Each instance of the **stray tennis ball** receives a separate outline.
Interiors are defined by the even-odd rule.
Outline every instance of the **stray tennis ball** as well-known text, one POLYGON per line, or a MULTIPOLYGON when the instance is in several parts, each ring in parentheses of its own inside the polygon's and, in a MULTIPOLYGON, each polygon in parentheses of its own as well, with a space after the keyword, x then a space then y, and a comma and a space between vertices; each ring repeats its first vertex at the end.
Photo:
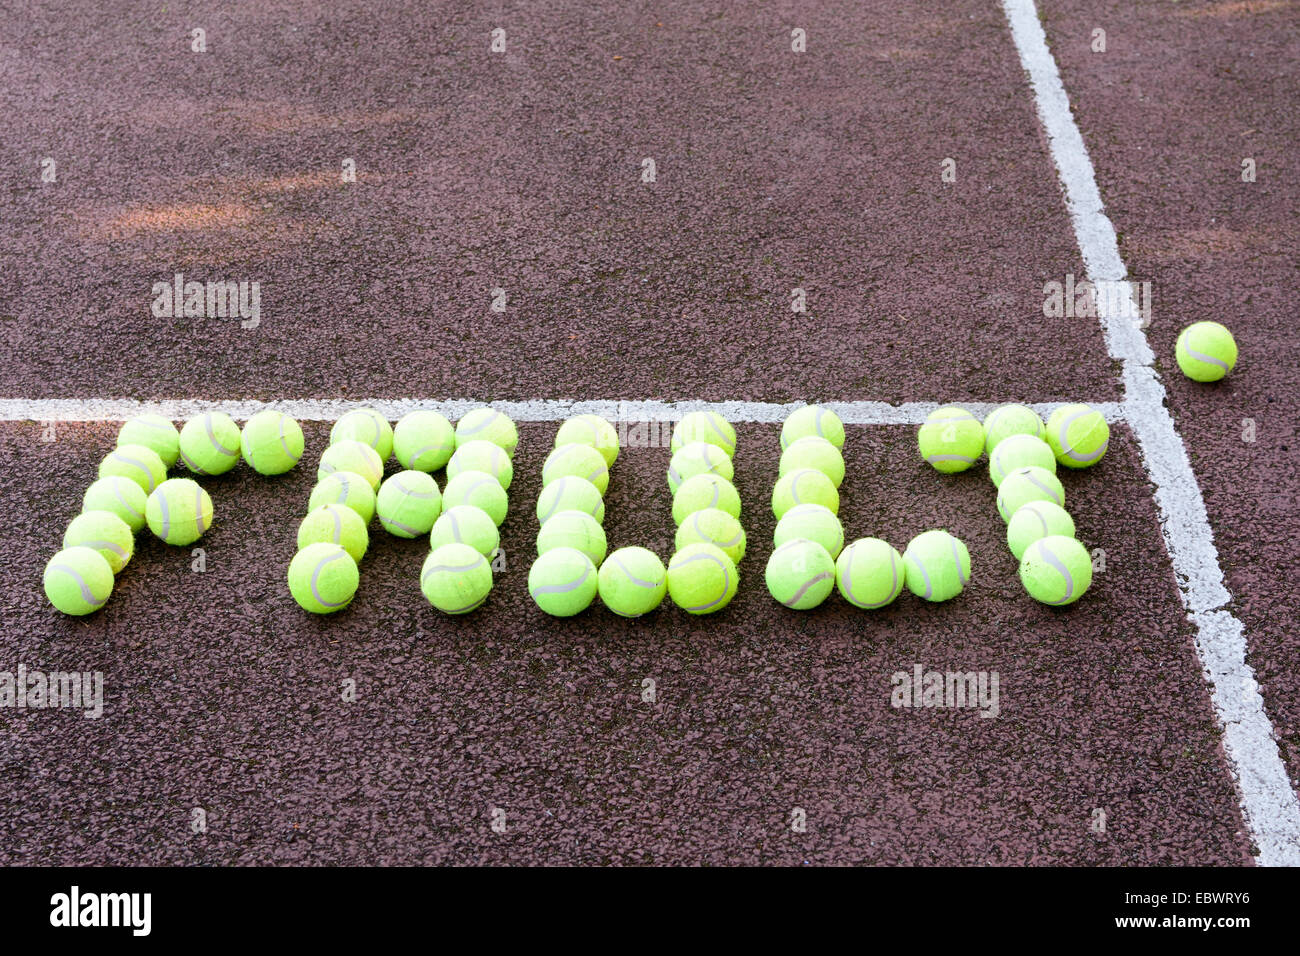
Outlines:
POLYGON ((1040 538, 1054 535, 1072 537, 1075 533, 1075 525, 1071 516, 1061 507, 1051 502, 1038 500, 1029 502, 1016 509, 1007 525, 1007 542, 1009 548, 1018 561, 1029 545, 1040 538))
POLYGON ((480 508, 489 515, 498 527, 503 523, 508 512, 508 496, 495 477, 485 472, 467 471, 459 474, 449 480, 443 491, 443 508, 449 508, 465 505, 469 505, 480 508))
POLYGON ((797 440, 790 444, 781 455, 779 465, 778 476, 782 477, 792 471, 808 468, 820 471, 831 479, 837 490, 842 483, 846 470, 842 454, 838 448, 825 439, 813 436, 808 436, 797 440))
POLYGON ((98 478, 121 477, 134 481, 146 494, 151 492, 166 478, 166 469, 160 457, 153 451, 145 446, 133 445, 124 445, 117 448, 103 459, 98 468, 98 478))
POLYGON ((319 464, 317 474, 318 482, 336 472, 349 472, 360 475, 370 484, 373 491, 378 491, 383 475, 383 462, 376 451, 368 445, 357 440, 345 439, 329 446, 322 455, 319 464))
POLYGON ((769 593, 785 607, 796 610, 808 610, 820 605, 834 589, 836 576, 834 559, 822 546, 808 539, 793 539, 776 548, 767 561, 765 580, 769 593))
POLYGON ((331 474, 319 481, 311 493, 307 510, 311 511, 329 504, 344 504, 356 512, 365 524, 369 524, 375 513, 376 499, 375 491, 366 477, 350 472, 340 471, 331 474))
POLYGON ((838 557, 844 545, 844 534, 842 525, 835 513, 823 505, 811 504, 802 504, 789 509, 778 522, 774 534, 774 546, 779 547, 789 541, 800 539, 812 540, 826 549, 833 559, 838 557))
POLYGON ((174 466, 179 455, 179 432, 171 421, 157 414, 144 414, 135 417, 124 423, 117 436, 116 445, 139 445, 150 448, 160 457, 167 469, 174 466))
POLYGON ((321 542, 311 544, 299 551, 290 563, 287 576, 289 588, 292 596, 303 609, 316 614, 329 614, 342 610, 352 601, 359 583, 359 571, 356 563, 342 546, 321 542))
POLYGON ((88 547, 98 552, 109 564, 114 574, 120 573, 132 556, 134 544, 134 535, 127 523, 111 511, 89 511, 80 514, 69 523, 63 538, 63 548, 88 547))
POLYGON ((1072 404, 1056 409, 1049 418, 1046 426, 1047 440, 1058 462, 1069 468, 1077 469, 1092 466, 1102 459, 1108 448, 1109 428, 1103 415, 1085 404, 1072 404))
POLYGON ((602 602, 614 613, 624 617, 638 617, 656 609, 662 603, 667 591, 666 569, 657 555, 643 547, 624 547, 613 552, 600 566, 598 577, 598 592, 602 602))
POLYGON ((780 444, 783 451, 789 448, 793 443, 802 438, 811 436, 825 439, 838 449, 843 447, 845 439, 845 431, 842 421, 836 413, 826 407, 818 405, 811 405, 799 409, 789 415, 784 422, 780 437, 780 444))
POLYGON ((559 512, 542 524, 537 536, 537 552, 539 556, 557 547, 570 547, 582 551, 598 568, 607 555, 607 537, 602 525, 591 515, 582 511, 570 510, 559 512))
POLYGON ((991 456, 1000 442, 1009 436, 1020 434, 1043 438, 1045 434, 1045 424, 1037 413, 1026 406, 1018 404, 1004 404, 994 409, 986 418, 983 424, 985 436, 984 449, 991 456))
POLYGON ((1018 468, 1038 466, 1055 474, 1057 462, 1051 447, 1042 439, 1023 434, 1017 434, 1005 438, 989 457, 989 475, 995 487, 999 487, 1007 474, 1018 468))
POLYGON ((340 504, 330 504, 309 512, 300 524, 297 536, 297 546, 299 550, 316 543, 327 543, 341 546, 355 562, 359 563, 368 549, 369 539, 366 524, 353 508, 340 504))
POLYGON ((167 544, 178 546, 188 545, 199 539, 213 523, 213 504, 207 491, 190 478, 173 478, 162 482, 149 497, 146 504, 146 520, 151 531, 167 544))
POLYGON ((918 431, 918 447, 923 458, 939 472, 949 474, 964 471, 973 466, 984 450, 984 428, 977 418, 968 410, 956 405, 947 405, 937 409, 929 415, 918 431))
POLYGON ((832 480, 819 470, 805 468, 790 472, 778 479, 772 494, 772 509, 778 521, 796 506, 803 504, 819 504, 837 515, 839 507, 839 494, 832 480))
POLYGON ((1076 602, 1088 589, 1092 581, 1092 564, 1090 555, 1084 546, 1074 538, 1060 535, 1050 535, 1035 541, 1028 546, 1020 562, 1019 574, 1026 591, 1038 601, 1054 606, 1063 606, 1076 602))
POLYGON ((446 543, 467 544, 490 561, 500 545, 499 530, 492 518, 480 508, 470 505, 459 505, 444 510, 430 531, 430 550, 436 550, 446 543))
POLYGON ((737 592, 739 576, 734 563, 719 547, 705 543, 694 543, 679 550, 672 556, 667 569, 667 590, 673 602, 689 613, 699 615, 714 613, 726 607, 737 592))
POLYGON ((590 515, 598 522, 603 522, 605 511, 604 500, 598 488, 586 479, 574 476, 565 476, 557 479, 544 487, 539 496, 536 508, 536 513, 539 524, 544 524, 561 511, 576 510, 590 515))
POLYGON ((241 434, 241 450, 244 460, 259 474, 270 476, 285 473, 294 467, 303 454, 305 443, 303 432, 299 424, 292 418, 278 411, 268 409, 257 413, 246 422, 241 434))
POLYGON ((448 614, 465 614, 477 609, 485 602, 493 586, 493 577, 490 565, 484 555, 467 544, 453 542, 442 545, 430 553, 422 566, 420 583, 422 592, 434 607, 448 614))
POLYGON ((390 424, 377 410, 370 408, 353 409, 340 417, 331 429, 330 438, 330 445, 349 440, 358 441, 372 448, 379 456, 382 465, 392 454, 394 442, 394 432, 390 424))
POLYGON ((590 606, 598 591, 598 577, 596 567, 586 554, 572 547, 556 547, 538 556, 530 570, 528 580, 529 593, 540 609, 551 616, 566 617, 576 615, 590 606))
POLYGON ((126 522, 133 532, 139 532, 145 525, 145 510, 147 494, 134 480, 119 476, 111 476, 97 480, 91 484, 83 497, 83 511, 94 511, 99 510, 110 511, 126 522))
POLYGON ((697 441, 703 441, 717 446, 729 457, 734 457, 737 439, 734 427, 718 413, 709 411, 689 412, 677 423, 673 430, 670 447, 674 453, 691 443, 697 441))
POLYGON ((741 502, 739 494, 730 481, 713 474, 698 474, 684 481, 673 496, 672 513, 675 523, 679 526, 691 513, 708 508, 719 508, 739 520, 741 512, 741 502))
POLYGON ((542 483, 544 487, 566 476, 582 478, 593 484, 602 495, 607 490, 609 482, 608 467, 600 451, 590 445, 570 444, 555 448, 548 456, 544 463, 542 471, 542 483))
POLYGON ((395 536, 405 538, 420 537, 430 532, 442 509, 442 497, 434 479, 429 473, 418 471, 403 471, 391 476, 383 482, 376 497, 376 512, 384 529, 395 536))
POLYGON ((404 469, 428 472, 436 471, 446 465, 455 449, 455 435, 453 427, 443 415, 434 411, 420 410, 409 413, 399 420, 393 431, 393 454, 404 469))
POLYGON ((58 551, 46 565, 43 576, 44 591, 53 606, 65 614, 79 616, 89 614, 102 607, 112 593, 114 582, 114 574, 107 560, 93 548, 79 546, 58 551))
POLYGON ((928 601, 936 602, 948 600, 960 594, 970 579, 971 567, 968 549, 962 541, 944 530, 931 530, 919 534, 910 541, 903 555, 904 575, 905 584, 912 593, 928 601))
POLYGON ((556 432, 555 448, 568 444, 583 444, 596 448, 602 455, 608 467, 612 467, 619 454, 619 434, 612 424, 600 416, 592 414, 584 414, 567 419, 556 432))
POLYGON ((1187 326, 1180 334, 1176 342, 1175 353, 1177 364, 1187 377, 1198 382, 1213 382, 1221 379, 1231 372, 1237 361, 1238 349, 1231 332, 1222 324, 1211 321, 1200 321, 1187 326))
POLYGON ((841 595, 851 604, 861 609, 877 609, 892 603, 904 589, 905 571, 902 557, 889 543, 879 538, 870 537, 855 540, 842 550, 836 562, 836 583, 841 595))
POLYGON ((477 471, 492 475, 501 485, 503 489, 508 489, 513 479, 513 467, 511 459, 500 446, 483 439, 475 439, 458 446, 445 467, 448 480, 466 471, 477 471))
POLYGON ((675 494, 685 480, 700 474, 714 474, 728 481, 734 478, 734 466, 730 457, 717 445, 701 441, 689 442, 672 455, 667 473, 667 479, 671 494, 675 494))
POLYGON ((719 508, 706 508, 692 513, 679 525, 675 537, 675 548, 680 550, 693 543, 709 543, 719 547, 736 565, 743 559, 746 551, 746 533, 737 518, 719 508))
POLYGON ((998 489, 997 506, 1003 520, 1008 522, 1016 510, 1032 501, 1049 501, 1061 507, 1065 505, 1065 494, 1063 486, 1053 473, 1037 466, 1030 466, 1013 470, 1002 482, 998 489))
POLYGON ((179 436, 179 458, 192 473, 208 476, 221 475, 231 470, 239 461, 241 449, 241 433, 239 427, 230 416, 220 412, 207 412, 192 418, 181 428, 179 436))
POLYGON ((500 447, 513 459, 518 443, 518 434, 515 424, 508 416, 490 407, 480 407, 466 414, 457 424, 455 430, 455 437, 457 448, 471 440, 484 439, 492 442, 500 447))

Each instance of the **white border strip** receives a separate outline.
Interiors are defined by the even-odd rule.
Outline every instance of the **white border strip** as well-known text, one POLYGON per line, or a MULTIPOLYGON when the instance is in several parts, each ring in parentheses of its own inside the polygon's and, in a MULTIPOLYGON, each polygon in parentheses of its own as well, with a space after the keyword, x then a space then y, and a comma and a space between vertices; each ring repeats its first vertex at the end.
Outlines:
POLYGON ((1121 294, 1117 302, 1098 300, 1109 354, 1122 362, 1126 394, 1121 415, 1133 430, 1155 490, 1164 536, 1186 608, 1196 631, 1195 644, 1217 717, 1224 729, 1223 745, 1239 791, 1244 818, 1258 850, 1258 863, 1271 866, 1300 866, 1300 802, 1292 788, 1250 666, 1245 661, 1246 645, 1242 624, 1228 611, 1218 610, 1232 597, 1225 586, 1204 502, 1181 439, 1166 405, 1166 392, 1153 367, 1154 355, 1141 328, 1129 317, 1138 315, 1125 279, 1128 273, 1118 251, 1115 229, 1103 210, 1095 174, 1035 7, 1034 0, 1002 0, 1023 68, 1028 72, 1084 262, 1091 281, 1115 280, 1121 294))

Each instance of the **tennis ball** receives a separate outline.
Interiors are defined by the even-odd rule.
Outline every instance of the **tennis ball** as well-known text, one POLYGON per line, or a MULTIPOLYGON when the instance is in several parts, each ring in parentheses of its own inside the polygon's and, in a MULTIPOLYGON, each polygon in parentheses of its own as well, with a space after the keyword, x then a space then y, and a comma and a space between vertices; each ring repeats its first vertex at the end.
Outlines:
POLYGON ((1209 321, 1200 321, 1187 326, 1180 334, 1176 342, 1175 355, 1177 363, 1187 377, 1197 382, 1212 382, 1220 380, 1234 369, 1238 355, 1238 348, 1230 331, 1220 323, 1209 321))
POLYGON ((605 511, 604 501, 598 488, 584 478, 573 476, 564 476, 546 485, 539 496, 536 508, 536 513, 539 524, 544 524, 558 513, 569 510, 581 511, 590 515, 598 522, 603 522, 605 511))
POLYGON ((1069 468, 1083 468, 1096 464, 1104 455, 1108 447, 1109 429, 1103 415, 1085 404, 1072 404, 1056 409, 1049 418, 1046 426, 1048 443, 1058 462, 1069 468))
POLYGON ((163 481, 148 498, 145 513, 149 528, 155 535, 168 544, 181 546, 193 543, 212 525, 214 510, 210 495, 192 479, 176 478, 163 481))
POLYGON ((1012 515, 1022 506, 1032 501, 1048 501, 1064 508, 1065 495, 1063 486, 1053 473, 1035 465, 1014 470, 1004 479, 998 490, 997 507, 1004 521, 1009 522, 1012 515))
POLYGON ((493 577, 490 565, 484 555, 467 544, 453 542, 441 545, 429 554, 422 567, 420 582, 422 592, 434 607, 448 614, 464 614, 475 610, 485 602, 493 586, 493 577))
POLYGON ((310 495, 308 509, 312 511, 329 504, 344 504, 356 512, 365 524, 369 524, 375 513, 376 499, 375 492, 368 480, 352 472, 341 471, 331 474, 317 484, 310 495))
POLYGON ((350 507, 340 504, 330 504, 309 512, 300 523, 297 536, 297 546, 299 550, 316 543, 327 543, 341 546, 355 562, 359 563, 368 549, 369 537, 365 521, 350 507))
POLYGON ((1072 537, 1075 533, 1075 524, 1070 515, 1061 507, 1050 501, 1030 501, 1014 511, 1007 527, 1007 544, 1014 556, 1019 560, 1030 544, 1041 538, 1054 535, 1072 537))
POLYGON ((485 472, 467 471, 459 474, 449 480, 444 488, 442 500, 444 509, 465 505, 477 507, 487 513, 498 527, 503 523, 508 511, 508 496, 495 477, 485 472))
POLYGON ((116 446, 139 445, 150 448, 157 454, 168 469, 174 466, 179 455, 179 432, 171 421, 159 415, 153 414, 145 414, 135 417, 124 423, 117 436, 116 446))
POLYGON ((718 446, 707 442, 697 441, 688 443, 672 455, 667 473, 667 478, 670 491, 675 494, 684 481, 699 474, 714 474, 728 481, 734 478, 734 467, 731 458, 718 446))
POLYGON ((638 617, 655 609, 662 603, 667 591, 666 569, 657 555, 643 547, 624 547, 615 551, 601 564, 598 576, 598 593, 603 603, 614 613, 624 617, 638 617))
POLYGON ((71 521, 63 536, 63 548, 89 547, 101 554, 109 564, 114 574, 119 573, 127 564, 133 553, 134 537, 130 527, 115 514, 109 511, 88 511, 79 515, 71 521))
POLYGON ((287 576, 290 593, 303 609, 315 614, 329 614, 343 609, 352 601, 359 583, 359 571, 356 563, 342 546, 318 541, 308 545, 297 553, 290 563, 287 576))
POLYGON ((1016 469, 1031 466, 1041 467, 1055 474, 1057 465, 1056 457, 1050 446, 1044 440, 1025 434, 1018 434, 1006 437, 989 456, 989 477, 998 488, 1007 474, 1016 469))
POLYGON ((317 477, 319 481, 336 472, 349 472, 362 476, 377 493, 383 477, 383 463, 376 451, 368 445, 357 440, 345 439, 329 446, 322 455, 318 466, 317 477))
POLYGON ((841 553, 844 543, 844 534, 842 525, 835 513, 823 505, 803 504, 790 508, 778 522, 774 534, 774 546, 779 547, 789 541, 799 539, 811 540, 822 546, 834 559, 841 553))
POLYGON ((457 447, 471 440, 482 439, 490 441, 499 446, 513 459, 518 443, 518 434, 515 424, 508 416, 490 407, 481 407, 470 412, 458 422, 455 431, 455 439, 457 447))
POLYGON ((797 505, 806 504, 820 504, 837 515, 839 506, 839 494, 832 480, 820 471, 808 467, 787 473, 778 479, 772 494, 772 509, 778 521, 797 505))
POLYGON ((609 482, 608 466, 600 452, 592 446, 576 444, 568 444, 554 449, 548 456, 544 463, 542 473, 542 483, 544 487, 565 476, 572 476, 585 479, 595 486, 602 495, 607 490, 609 482))
POLYGON ((44 591, 53 606, 65 614, 79 616, 91 613, 102 607, 112 593, 114 582, 114 574, 107 560, 93 548, 77 546, 57 552, 46 565, 43 576, 44 591))
POLYGON ((244 460, 259 474, 270 476, 285 473, 294 467, 303 454, 305 443, 303 432, 299 424, 292 418, 278 411, 268 409, 255 414, 246 422, 241 435, 241 449, 244 460))
POLYGON ((792 471, 809 468, 820 471, 830 479, 837 489, 842 483, 845 473, 845 464, 840 450, 826 439, 814 436, 807 436, 791 443, 780 456, 778 476, 782 477, 792 471))
POLYGON ((818 437, 827 440, 837 449, 842 448, 845 440, 845 431, 842 421, 836 413, 824 406, 810 405, 796 410, 787 417, 783 425, 780 437, 780 444, 783 451, 787 449, 796 441, 805 437, 818 437))
POLYGON ((592 414, 583 414, 569 419, 563 423, 557 431, 555 442, 555 448, 568 444, 577 444, 588 445, 597 449, 602 455, 608 467, 612 467, 619 454, 619 435, 613 425, 600 416, 592 414))
POLYGON ((698 411, 688 413, 678 422, 674 428, 670 444, 671 450, 675 453, 692 442, 703 441, 717 446, 729 457, 733 457, 736 449, 736 434, 733 426, 720 415, 711 411, 698 411))
POLYGON ((970 579, 971 566, 968 549, 961 540, 943 530, 931 530, 919 534, 910 541, 903 555, 904 579, 907 588, 914 594, 928 601, 936 602, 950 599, 960 594, 970 579))
POLYGON ((137 532, 145 526, 145 509, 147 494, 138 484, 130 479, 118 476, 112 476, 94 481, 83 495, 83 511, 110 511, 126 522, 133 532, 137 532))
POLYGON ((499 547, 500 538, 497 526, 491 517, 480 508, 469 505, 460 505, 445 509, 432 528, 430 535, 431 550, 436 550, 445 544, 456 543, 469 545, 490 561, 499 547))
POLYGON ((445 467, 448 480, 463 472, 470 471, 484 472, 493 476, 501 485, 503 489, 508 489, 513 479, 513 466, 510 458, 501 447, 487 440, 478 439, 466 442, 458 446, 445 467))
POLYGON ((426 472, 416 471, 402 471, 386 479, 381 486, 376 497, 376 509, 381 525, 390 533, 397 537, 412 538, 428 534, 441 511, 442 498, 434 478, 426 472))
POLYGON ((741 512, 741 502, 738 492, 730 481, 713 474, 700 474, 684 480, 673 497, 672 512, 675 523, 679 526, 691 513, 708 508, 719 508, 739 520, 741 512))
POLYGON ((1020 434, 1043 438, 1045 433, 1045 426, 1038 414, 1028 407, 1018 404, 1004 404, 991 411, 984 421, 983 427, 985 435, 984 449, 991 457, 998 444, 1004 439, 1012 435, 1020 434))
POLYGON ((330 432, 330 445, 344 441, 351 440, 359 441, 376 451, 382 463, 387 461, 392 453, 394 441, 393 429, 387 420, 376 410, 369 407, 348 411, 336 421, 330 432))
POLYGON ((117 448, 103 459, 98 468, 98 478, 119 477, 127 478, 135 483, 146 493, 152 492, 166 477, 166 469, 160 457, 149 448, 137 445, 125 445, 117 448))
POLYGON ((769 593, 785 607, 796 610, 808 610, 820 605, 834 589, 836 577, 835 561, 822 545, 807 539, 792 539, 775 549, 767 562, 765 580, 769 593))
POLYGON ((443 415, 430 410, 420 410, 409 413, 399 420, 393 431, 393 454, 404 469, 431 472, 442 468, 446 465, 455 449, 455 435, 453 427, 443 415))
POLYGON ((240 457, 241 435, 239 427, 230 416, 219 412, 208 412, 190 419, 181 429, 179 437, 179 458, 194 474, 215 476, 226 473, 238 463, 240 457))
POLYGON ((850 604, 863 609, 877 609, 892 603, 903 590, 906 576, 902 557, 889 543, 879 538, 870 537, 856 540, 843 549, 836 562, 836 581, 839 592, 850 604))
POLYGON ((922 457, 938 471, 945 474, 957 473, 971 468, 984 450, 984 427, 971 412, 957 405, 947 405, 939 408, 930 414, 918 431, 918 446, 922 457))
POLYGON ((528 580, 529 593, 540 609, 553 616, 568 617, 580 613, 592 603, 598 591, 598 577, 596 567, 586 554, 572 547, 556 547, 538 556, 530 570, 528 580))
POLYGON ((693 512, 685 518, 677 529, 675 537, 675 546, 679 551, 688 545, 701 542, 715 545, 737 564, 743 559, 746 551, 746 536, 743 528, 737 518, 718 508, 707 508, 693 512))
POLYGON ((607 553, 607 537, 602 525, 591 515, 582 511, 571 510, 559 512, 542 524, 537 536, 537 552, 538 556, 557 547, 569 547, 581 551, 598 567, 604 561, 607 553))
POLYGON ((1026 591, 1039 602, 1055 606, 1064 606, 1077 601, 1088 589, 1092 581, 1092 561, 1087 549, 1072 536, 1050 535, 1035 541, 1028 546, 1020 562, 1019 574, 1026 591))
POLYGON ((702 542, 688 545, 677 551, 670 560, 666 575, 668 592, 674 603, 689 613, 698 615, 714 613, 725 607, 737 592, 739 577, 735 564, 719 547, 702 542))

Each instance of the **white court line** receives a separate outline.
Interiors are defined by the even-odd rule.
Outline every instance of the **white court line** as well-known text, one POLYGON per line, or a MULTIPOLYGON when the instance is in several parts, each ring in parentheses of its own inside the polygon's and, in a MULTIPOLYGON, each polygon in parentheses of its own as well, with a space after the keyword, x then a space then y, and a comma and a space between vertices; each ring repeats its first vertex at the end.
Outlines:
MULTIPOLYGON (((1118 301, 1098 303, 1110 356, 1122 362, 1126 392, 1122 415, 1135 435, 1161 511, 1163 532, 1184 602, 1196 632, 1195 644, 1205 678, 1210 682, 1213 708, 1224 730, 1223 745, 1240 794, 1243 816, 1258 848, 1260 865, 1300 866, 1300 802, 1292 788, 1250 666, 1246 663, 1243 625, 1229 612, 1221 609, 1229 600, 1204 502, 1181 439, 1166 405, 1166 392, 1153 367, 1154 357, 1143 331, 1128 317, 1138 315, 1128 285, 1120 283, 1118 301)), ((1033 0, 1002 0, 1023 67, 1028 72, 1089 279, 1123 281, 1128 273, 1118 251, 1115 229, 1104 211, 1091 162, 1071 108, 1033 0)))

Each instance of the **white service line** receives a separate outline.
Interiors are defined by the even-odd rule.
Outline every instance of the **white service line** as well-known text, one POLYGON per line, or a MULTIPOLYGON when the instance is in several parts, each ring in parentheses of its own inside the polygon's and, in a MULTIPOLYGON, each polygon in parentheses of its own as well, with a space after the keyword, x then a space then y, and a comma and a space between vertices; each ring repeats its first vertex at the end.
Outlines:
POLYGON ((1166 404, 1166 392, 1154 368, 1154 355, 1141 328, 1130 317, 1139 314, 1126 284, 1127 270, 1120 256, 1114 227, 1104 212, 1095 175, 1033 0, 1002 0, 1023 67, 1027 70, 1089 279, 1095 283, 1110 279, 1120 285, 1118 301, 1099 296, 1099 310, 1110 356, 1122 362, 1126 392, 1121 415, 1135 435, 1161 511, 1163 532, 1184 602, 1195 630, 1195 645, 1205 677, 1210 683, 1213 708, 1224 730, 1224 748, 1239 791, 1244 818, 1258 849, 1260 865, 1300 866, 1300 803, 1291 785, 1250 666, 1245 662, 1246 644, 1242 625, 1224 606, 1229 600, 1203 498, 1182 442, 1166 404))

